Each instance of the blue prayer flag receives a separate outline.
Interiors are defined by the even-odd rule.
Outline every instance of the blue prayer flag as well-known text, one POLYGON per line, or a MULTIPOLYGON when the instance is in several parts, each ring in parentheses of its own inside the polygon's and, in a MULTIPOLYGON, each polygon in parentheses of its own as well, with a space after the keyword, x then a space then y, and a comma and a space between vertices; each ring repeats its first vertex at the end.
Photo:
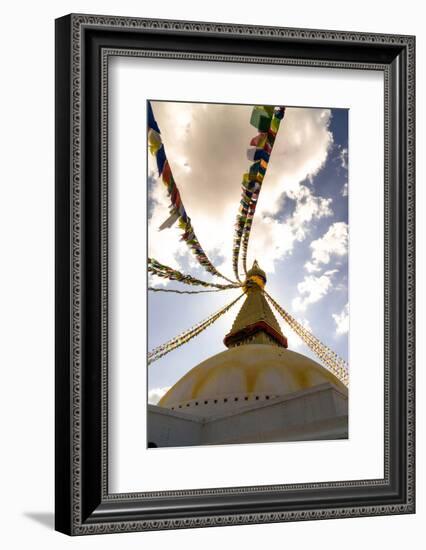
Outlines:
POLYGON ((156 157, 159 174, 161 176, 166 160, 165 150, 163 144, 158 151, 156 157))
POLYGON ((154 116, 150 101, 148 101, 147 104, 148 124, 149 128, 151 128, 156 131, 156 132, 161 133, 157 123, 154 116))

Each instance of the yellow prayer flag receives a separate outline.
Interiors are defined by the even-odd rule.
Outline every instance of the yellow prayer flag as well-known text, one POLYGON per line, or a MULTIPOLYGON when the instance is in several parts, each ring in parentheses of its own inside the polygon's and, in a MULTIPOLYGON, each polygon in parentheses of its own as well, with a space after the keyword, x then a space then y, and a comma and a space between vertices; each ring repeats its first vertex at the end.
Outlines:
POLYGON ((149 146, 151 154, 155 155, 160 148, 162 144, 162 142, 161 137, 159 133, 152 129, 151 128, 148 132, 148 138, 149 146))

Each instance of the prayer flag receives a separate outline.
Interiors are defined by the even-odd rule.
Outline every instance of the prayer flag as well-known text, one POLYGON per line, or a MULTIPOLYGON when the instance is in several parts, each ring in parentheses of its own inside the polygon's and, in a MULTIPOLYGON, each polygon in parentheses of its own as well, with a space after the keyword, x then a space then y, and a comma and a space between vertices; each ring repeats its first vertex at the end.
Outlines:
POLYGON ((280 120, 278 118, 274 117, 271 122, 271 129, 276 133, 278 131, 280 123, 280 120))
POLYGON ((268 114, 271 118, 273 116, 275 108, 274 106, 264 105, 263 108, 268 114))
POLYGON ((165 150, 163 144, 158 151, 156 157, 159 174, 161 176, 166 160, 165 150))
POLYGON ((268 162, 269 160, 270 155, 263 149, 256 149, 254 156, 254 160, 259 160, 268 162))
POLYGON ((171 169, 168 161, 167 158, 163 167, 162 177, 163 181, 165 184, 169 184, 170 183, 172 174, 171 173, 171 169))
POLYGON ((268 130, 270 126, 271 118, 265 110, 261 107, 255 107, 253 110, 250 121, 250 124, 257 128, 259 131, 264 132, 268 130))
POLYGON ((256 149, 254 148, 249 148, 251 149, 247 149, 247 159, 253 161, 255 160, 256 149))
POLYGON ((148 126, 160 134, 160 130, 155 119, 151 105, 150 101, 148 101, 147 104, 148 125, 148 126))
POLYGON ((258 147, 263 147, 264 144, 266 140, 267 134, 265 131, 264 133, 260 133, 256 136, 250 141, 250 145, 258 147))

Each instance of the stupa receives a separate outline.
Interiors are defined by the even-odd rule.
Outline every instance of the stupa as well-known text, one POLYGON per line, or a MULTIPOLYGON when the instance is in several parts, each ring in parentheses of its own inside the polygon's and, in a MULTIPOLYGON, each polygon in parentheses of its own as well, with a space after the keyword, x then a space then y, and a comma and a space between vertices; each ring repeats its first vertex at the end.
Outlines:
POLYGON ((215 444, 248 443, 348 438, 348 391, 346 386, 328 370, 307 356, 288 349, 288 343, 265 297, 263 290, 267 281, 266 275, 256 261, 248 272, 244 284, 245 300, 229 332, 224 339, 226 350, 207 359, 193 368, 174 384, 156 405, 148 405, 148 447, 160 447, 215 444))

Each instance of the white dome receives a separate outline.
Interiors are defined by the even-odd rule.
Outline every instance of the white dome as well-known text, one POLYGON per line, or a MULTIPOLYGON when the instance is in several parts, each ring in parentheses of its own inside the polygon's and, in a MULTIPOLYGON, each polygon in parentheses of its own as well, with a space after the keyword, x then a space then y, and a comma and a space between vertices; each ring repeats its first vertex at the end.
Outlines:
POLYGON ((201 415, 217 413, 239 409, 254 402, 270 400, 326 383, 330 383, 336 386, 347 395, 347 388, 330 372, 314 361, 303 355, 275 345, 248 344, 226 350, 204 361, 192 369, 177 382, 160 400, 159 406, 192 414, 201 415))

